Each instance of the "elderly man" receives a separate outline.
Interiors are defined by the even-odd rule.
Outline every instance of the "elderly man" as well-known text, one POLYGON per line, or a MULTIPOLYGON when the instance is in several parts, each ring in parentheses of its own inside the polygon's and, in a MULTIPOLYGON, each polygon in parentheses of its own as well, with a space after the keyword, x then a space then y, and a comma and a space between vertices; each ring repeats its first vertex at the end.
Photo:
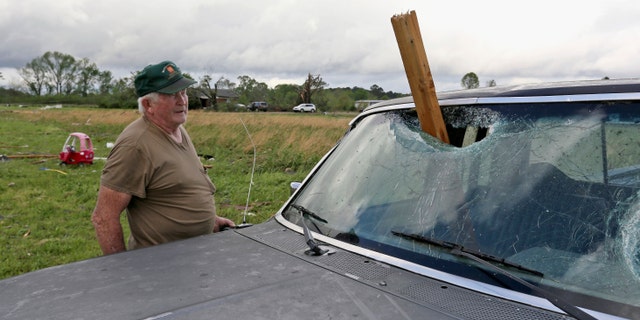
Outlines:
POLYGON ((208 176, 183 125, 187 121, 188 99, 186 89, 196 82, 185 77, 174 63, 166 61, 148 66, 135 77, 135 88, 142 117, 134 121, 123 130, 108 157, 103 171, 95 209, 91 217, 99 244, 104 254, 111 254, 126 250, 120 218, 121 213, 126 210, 131 232, 128 242, 129 250, 216 232, 226 227, 234 227, 233 221, 216 216, 214 198, 215 187, 208 176))

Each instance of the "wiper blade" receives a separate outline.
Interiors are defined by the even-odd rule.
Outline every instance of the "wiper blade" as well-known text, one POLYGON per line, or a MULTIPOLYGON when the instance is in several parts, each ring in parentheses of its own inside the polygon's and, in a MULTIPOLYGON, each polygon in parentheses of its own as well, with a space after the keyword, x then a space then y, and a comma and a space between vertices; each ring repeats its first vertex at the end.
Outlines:
POLYGON ((474 256, 485 261, 495 262, 512 268, 527 272, 539 277, 545 277, 542 272, 532 269, 523 266, 495 256, 484 253, 479 251, 466 248, 458 244, 450 242, 423 236, 422 235, 405 233, 397 231, 391 231, 394 235, 438 246, 442 248, 453 250, 456 249, 460 251, 474 256))
POLYGON ((416 234, 410 234, 391 230, 392 234, 409 239, 438 246, 449 250, 451 254, 468 258, 473 260, 523 285, 547 300, 567 314, 580 320, 596 320, 596 318, 575 306, 569 303, 555 294, 532 284, 509 272, 491 263, 487 262, 487 260, 495 261, 494 258, 498 260, 501 264, 512 266, 517 266, 518 269, 539 274, 542 278, 543 274, 537 271, 529 269, 496 257, 478 252, 474 250, 469 250, 458 244, 431 238, 416 234))
POLYGON ((312 212, 308 210, 302 206, 294 204, 291 204, 291 207, 295 208, 300 213, 301 217, 301 221, 306 242, 310 249, 306 253, 311 255, 315 255, 317 256, 322 255, 328 252, 328 250, 322 249, 315 241, 312 234, 306 224, 304 220, 304 216, 305 214, 321 221, 327 224, 327 221, 321 218, 312 212))
POLYGON ((289 205, 294 208, 298 211, 304 215, 306 215, 315 219, 319 221, 324 223, 328 223, 328 221, 324 219, 315 213, 300 205, 294 204, 289 205))

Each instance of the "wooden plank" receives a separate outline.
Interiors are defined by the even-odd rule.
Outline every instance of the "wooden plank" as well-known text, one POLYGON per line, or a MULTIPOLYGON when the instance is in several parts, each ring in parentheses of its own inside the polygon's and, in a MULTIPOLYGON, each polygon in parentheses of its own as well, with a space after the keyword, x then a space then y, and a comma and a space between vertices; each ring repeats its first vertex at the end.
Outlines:
POLYGON ((16 155, 0 155, 1 156, 8 159, 12 159, 31 158, 55 158, 59 157, 59 155, 47 154, 20 154, 16 155))
POLYGON ((406 14, 394 15, 391 19, 391 21, 398 44, 407 77, 418 115, 422 130, 448 144, 449 140, 441 110, 437 99, 435 87, 423 43, 415 11, 411 11, 406 14))
POLYGON ((478 127, 468 126, 467 126, 463 140, 462 147, 465 147, 470 145, 476 142, 477 135, 479 130, 478 127))

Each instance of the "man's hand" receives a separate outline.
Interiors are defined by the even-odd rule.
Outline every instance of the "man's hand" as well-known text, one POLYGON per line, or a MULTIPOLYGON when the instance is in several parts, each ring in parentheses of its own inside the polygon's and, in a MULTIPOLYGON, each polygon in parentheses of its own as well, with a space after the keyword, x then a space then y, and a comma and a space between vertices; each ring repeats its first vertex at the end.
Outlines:
POLYGON ((232 228, 236 226, 234 222, 231 220, 223 217, 217 216, 215 218, 213 230, 214 233, 217 232, 224 230, 226 228, 232 228))

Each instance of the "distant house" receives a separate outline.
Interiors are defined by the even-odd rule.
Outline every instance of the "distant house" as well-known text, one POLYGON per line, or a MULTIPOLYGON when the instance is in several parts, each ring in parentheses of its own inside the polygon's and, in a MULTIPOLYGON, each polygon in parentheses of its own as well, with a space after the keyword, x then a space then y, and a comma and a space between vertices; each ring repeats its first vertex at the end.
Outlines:
MULTIPOLYGON (((239 97, 233 90, 229 89, 217 89, 216 100, 218 104, 225 103, 231 103, 239 97)), ((199 92, 197 96, 201 103, 201 108, 207 108, 212 106, 212 101, 208 96, 201 92, 199 92)))

